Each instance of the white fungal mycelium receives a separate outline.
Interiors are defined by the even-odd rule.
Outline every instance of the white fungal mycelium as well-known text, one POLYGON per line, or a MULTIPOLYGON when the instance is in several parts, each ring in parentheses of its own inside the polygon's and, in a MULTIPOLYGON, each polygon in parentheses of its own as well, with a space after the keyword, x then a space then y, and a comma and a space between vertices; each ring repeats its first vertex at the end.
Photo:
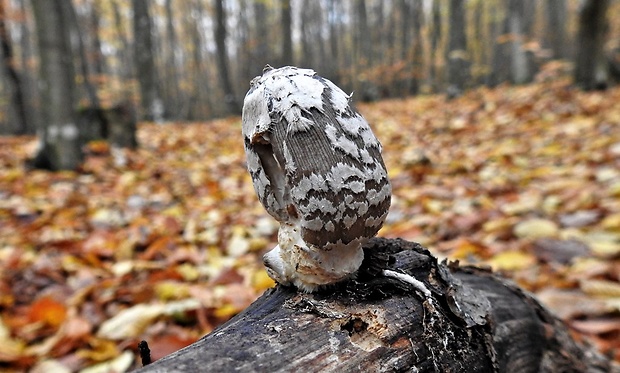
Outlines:
POLYGON ((244 100, 242 126, 248 168, 258 197, 266 209, 281 225, 278 235, 278 245, 263 257, 269 276, 281 284, 294 285, 305 291, 312 291, 323 285, 331 284, 347 278, 357 271, 363 259, 362 245, 377 233, 386 218, 390 204, 391 188, 381 153, 381 146, 364 118, 351 106, 350 97, 330 81, 317 75, 313 70, 293 67, 272 68, 267 65, 262 75, 252 80, 251 87, 244 100))

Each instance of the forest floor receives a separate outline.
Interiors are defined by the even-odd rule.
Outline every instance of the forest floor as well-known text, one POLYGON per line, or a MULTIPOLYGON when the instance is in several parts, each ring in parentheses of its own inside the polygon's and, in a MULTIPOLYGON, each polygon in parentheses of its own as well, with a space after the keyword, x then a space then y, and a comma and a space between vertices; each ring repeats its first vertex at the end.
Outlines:
MULTIPOLYGON (((33 154, 36 144, 32 137, 0 138, 0 370, 17 371, 35 367, 35 371, 75 371, 105 363, 122 372, 137 364, 137 342, 147 340, 155 359, 191 343, 249 305, 264 290, 274 285, 263 269, 261 255, 275 245, 277 225, 258 202, 245 167, 239 117, 201 123, 145 124, 139 125, 139 150, 110 150, 105 143, 91 143, 82 171, 54 173, 24 169, 24 160, 33 154)), ((381 141, 394 192, 390 216, 380 235, 420 242, 438 256, 494 268, 530 291, 570 325, 576 337, 587 339, 620 361, 620 92, 620 88, 586 94, 574 89, 564 80, 519 87, 479 88, 451 102, 438 95, 358 105, 381 141)))

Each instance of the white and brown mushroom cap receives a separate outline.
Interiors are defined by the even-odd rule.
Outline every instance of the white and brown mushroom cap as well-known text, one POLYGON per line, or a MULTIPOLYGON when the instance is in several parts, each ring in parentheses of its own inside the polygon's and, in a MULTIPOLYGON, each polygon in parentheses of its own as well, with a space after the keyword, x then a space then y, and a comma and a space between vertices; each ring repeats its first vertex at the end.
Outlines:
POLYGON ((254 79, 244 101, 242 127, 248 166, 258 198, 269 213, 280 222, 297 227, 301 239, 312 249, 328 251, 361 246, 365 240, 376 235, 387 215, 390 204, 391 188, 381 153, 381 146, 367 122, 350 104, 350 97, 330 81, 317 75, 313 70, 293 67, 284 67, 277 69, 266 68, 262 76, 254 79))

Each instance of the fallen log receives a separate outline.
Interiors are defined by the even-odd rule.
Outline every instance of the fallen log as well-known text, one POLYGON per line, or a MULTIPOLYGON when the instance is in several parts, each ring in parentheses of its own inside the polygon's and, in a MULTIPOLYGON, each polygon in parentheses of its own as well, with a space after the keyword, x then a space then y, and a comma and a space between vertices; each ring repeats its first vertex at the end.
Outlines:
POLYGON ((508 281, 484 269, 437 261, 428 251, 418 244, 396 239, 373 238, 364 248, 365 259, 356 278, 316 293, 309 294, 281 286, 269 290, 245 310, 195 343, 142 368, 139 372, 226 372, 231 371, 254 372, 386 372, 401 371, 424 372, 620 372, 618 366, 589 346, 574 340, 566 326, 530 295, 508 281), (430 291, 430 296, 411 284, 384 275, 385 269, 413 276, 430 291))

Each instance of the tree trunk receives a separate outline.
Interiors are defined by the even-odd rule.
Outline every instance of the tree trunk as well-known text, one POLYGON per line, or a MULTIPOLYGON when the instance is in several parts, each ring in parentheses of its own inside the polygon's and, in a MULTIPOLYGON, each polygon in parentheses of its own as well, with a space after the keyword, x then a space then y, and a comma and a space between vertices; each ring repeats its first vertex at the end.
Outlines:
POLYGON ((136 75, 139 84, 141 113, 143 119, 149 121, 161 121, 164 109, 158 93, 157 78, 152 31, 152 20, 149 14, 149 2, 146 0, 132 0, 134 15, 133 23, 134 27, 134 56, 136 75))
POLYGON ((411 85, 410 72, 410 60, 412 45, 413 45, 412 36, 411 8, 409 0, 400 0, 393 5, 398 15, 397 19, 400 25, 400 42, 398 58, 398 62, 403 66, 401 70, 400 78, 396 79, 395 90, 397 95, 401 97, 407 96, 411 85))
POLYGON ((190 33, 193 46, 191 60, 193 81, 197 83, 192 87, 193 91, 189 93, 188 111, 188 120, 204 119, 212 115, 214 105, 211 90, 211 83, 209 80, 209 71, 205 67, 203 51, 204 39, 204 32, 202 31, 200 23, 205 15, 203 4, 200 0, 196 0, 191 2, 189 11, 197 15, 190 18, 190 33))
POLYGON ((533 80, 533 74, 530 70, 527 56, 524 47, 526 24, 526 18, 525 14, 527 2, 523 2, 523 0, 509 0, 508 20, 508 28, 511 41, 511 82, 517 84, 524 84, 533 80))
POLYGON ((567 15, 566 0, 547 0, 545 3, 545 13, 546 17, 545 30, 545 47, 551 49, 553 53, 553 58, 558 59, 562 59, 567 57, 566 44, 566 19, 567 15))
POLYGON ((449 42, 447 52, 448 76, 448 97, 452 97, 459 96, 463 91, 470 77, 470 61, 467 49, 465 8, 463 0, 450 0, 449 7, 449 22, 450 26, 449 33, 449 42))
POLYGON ((10 131, 11 133, 21 135, 28 133, 28 129, 32 126, 26 113, 26 101, 22 85, 22 81, 16 68, 15 60, 13 54, 11 39, 6 24, 6 14, 3 1, 0 1, 0 43, 2 55, 2 67, 6 74, 9 87, 10 97, 10 108, 14 110, 15 122, 10 131))
POLYGON ((506 0, 507 8, 506 14, 503 21, 503 33, 496 38, 496 44, 494 48, 493 69, 491 84, 493 85, 508 81, 515 84, 524 84, 532 81, 534 76, 534 69, 530 59, 524 47, 525 8, 522 0, 506 0))
POLYGON ((106 60, 104 54, 103 56, 101 41, 99 34, 100 30, 100 13, 97 2, 93 2, 90 7, 90 23, 92 30, 92 44, 93 66, 94 72, 99 78, 106 73, 106 60))
POLYGON ((133 75, 131 72, 131 63, 133 59, 131 57, 131 52, 125 29, 123 26, 123 21, 118 2, 113 0, 111 4, 114 17, 114 25, 116 36, 122 45, 118 50, 117 57, 120 61, 119 74, 122 80, 129 80, 133 75))
POLYGON ((328 0, 327 7, 328 14, 327 18, 329 31, 329 47, 331 59, 331 63, 329 66, 330 71, 323 74, 335 84, 340 84, 340 63, 341 55, 339 47, 340 24, 338 20, 339 8, 340 1, 336 0, 328 0))
POLYGON ((65 18, 69 21, 67 25, 71 33, 72 37, 71 39, 75 40, 76 44, 77 53, 73 53, 74 57, 77 54, 76 62, 78 63, 82 77, 83 87, 85 89, 89 102, 90 106, 96 108, 100 107, 99 99, 94 85, 92 84, 89 63, 88 59, 82 31, 80 28, 78 17, 75 9, 70 1, 63 1, 63 10, 65 13, 65 18))
POLYGON ((366 101, 372 101, 378 99, 378 92, 374 82, 367 79, 368 74, 374 63, 372 52, 372 47, 370 35, 372 31, 369 26, 367 13, 366 0, 355 0, 354 4, 355 24, 354 39, 355 41, 353 78, 355 92, 359 93, 361 100, 366 101))
POLYGON ((609 0, 586 0, 581 5, 579 12, 579 29, 577 39, 577 47, 574 79, 576 84, 585 90, 600 89, 606 88, 608 81, 608 68, 603 49, 605 36, 608 26, 606 15, 607 10, 609 6, 609 0))
POLYGON ((302 6, 304 10, 303 14, 301 16, 300 29, 301 33, 300 37, 301 47, 302 56, 300 66, 310 68, 315 68, 314 55, 312 46, 314 42, 312 37, 310 24, 312 21, 311 17, 308 13, 309 8, 312 7, 313 0, 303 0, 302 6))
POLYGON ((436 57, 437 55, 439 43, 441 39, 441 13, 440 0, 433 0, 432 5, 432 26, 430 38, 431 47, 430 48, 430 79, 433 91, 437 91, 440 85, 440 82, 438 70, 438 62, 436 57))
POLYGON ((40 130, 40 148, 33 163, 35 167, 56 170, 66 169, 70 170, 76 169, 83 159, 81 148, 82 144, 74 113, 75 78, 70 40, 69 21, 63 7, 72 6, 69 0, 56 1, 40 0, 31 0, 36 24, 40 58, 40 78, 42 122, 40 130))
MULTIPOLYGON (((21 48, 20 56, 21 78, 22 85, 25 102, 25 106, 29 108, 26 113, 28 126, 27 133, 32 135, 37 133, 38 125, 41 121, 40 114, 40 97, 37 85, 37 71, 28 63, 34 59, 36 47, 32 45, 35 40, 32 36, 34 26, 25 20, 19 23, 19 35, 18 42, 21 48)), ((30 10, 26 4, 30 1, 24 0, 18 0, 19 10, 22 14, 27 14, 30 10)))
POLYGON ((165 4, 167 45, 168 44, 166 59, 166 69, 165 76, 167 117, 173 119, 180 119, 179 115, 182 108, 180 103, 179 84, 179 72, 176 54, 179 46, 173 20, 174 16, 172 6, 172 0, 166 0, 165 4))
POLYGON ((254 16, 256 27, 256 35, 254 39, 256 45, 254 49, 253 66, 264 66, 267 64, 275 64, 276 61, 271 60, 271 50, 269 41, 270 25, 269 15, 267 11, 266 5, 264 0, 253 0, 254 16))
POLYGON ((234 114, 238 114, 242 111, 234 91, 229 74, 228 67, 228 58, 226 44, 226 16, 223 4, 223 0, 215 0, 216 14, 216 22, 215 35, 217 51, 217 62, 218 66, 220 83, 225 95, 225 101, 227 105, 229 113, 234 114))
POLYGON ((415 95, 419 93, 421 81, 425 75, 424 69, 423 52, 423 39, 422 30, 424 19, 423 0, 416 0, 413 2, 412 15, 412 19, 413 43, 411 47, 412 51, 409 65, 411 70, 411 81, 408 93, 415 95))
POLYGON ((591 349, 572 340, 568 329, 533 298, 512 284, 485 270, 437 262, 421 245, 404 241, 374 238, 365 247, 366 258, 356 278, 318 293, 306 294, 280 286, 268 291, 244 311, 197 342, 143 368, 140 372, 219 372, 228 371, 261 372, 511 372, 617 372, 618 367, 591 349), (421 287, 384 276, 385 269, 413 276, 423 283, 421 287))
POLYGON ((282 42, 281 66, 293 65, 293 53, 292 30, 292 23, 291 0, 280 0, 281 14, 282 42))

